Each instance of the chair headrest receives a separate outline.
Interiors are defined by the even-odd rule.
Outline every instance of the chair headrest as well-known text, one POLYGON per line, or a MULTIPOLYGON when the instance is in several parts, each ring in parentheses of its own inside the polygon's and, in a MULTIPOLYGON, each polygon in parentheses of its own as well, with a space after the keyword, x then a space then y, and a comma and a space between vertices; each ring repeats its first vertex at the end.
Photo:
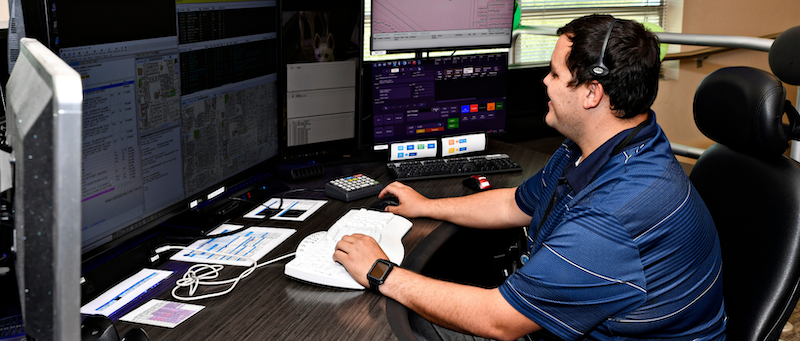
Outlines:
POLYGON ((778 78, 768 72, 748 67, 730 67, 717 70, 705 77, 698 86, 694 101, 694 114, 696 125, 703 134, 715 141, 736 150, 750 154, 782 154, 789 146, 788 142, 796 119, 796 112, 785 99, 786 91, 778 78), (784 124, 782 118, 786 108, 790 108, 795 113, 789 115, 791 127, 784 124))
POLYGON ((770 48, 768 57, 771 70, 776 75, 783 81, 789 84, 796 85, 800 85, 800 68, 797 67, 798 61, 800 61, 800 25, 786 30, 776 38, 770 48))

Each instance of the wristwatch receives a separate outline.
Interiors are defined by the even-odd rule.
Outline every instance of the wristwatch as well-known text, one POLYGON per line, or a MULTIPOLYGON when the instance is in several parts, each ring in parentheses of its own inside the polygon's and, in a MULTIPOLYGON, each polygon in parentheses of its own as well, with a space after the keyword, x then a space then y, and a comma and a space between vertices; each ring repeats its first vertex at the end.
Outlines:
POLYGON ((368 280, 370 285, 370 289, 380 293, 379 286, 384 283, 386 279, 394 267, 398 266, 397 265, 387 260, 383 259, 378 259, 373 265, 367 275, 368 280))

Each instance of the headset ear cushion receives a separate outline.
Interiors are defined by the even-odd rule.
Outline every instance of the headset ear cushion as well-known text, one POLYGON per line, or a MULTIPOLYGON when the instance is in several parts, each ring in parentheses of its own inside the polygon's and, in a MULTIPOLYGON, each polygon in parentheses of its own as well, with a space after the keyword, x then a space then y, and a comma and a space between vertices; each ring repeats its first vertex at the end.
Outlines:
POLYGON ((590 67, 590 71, 593 75, 597 77, 601 77, 606 76, 609 72, 608 68, 605 65, 601 64, 595 64, 590 67))

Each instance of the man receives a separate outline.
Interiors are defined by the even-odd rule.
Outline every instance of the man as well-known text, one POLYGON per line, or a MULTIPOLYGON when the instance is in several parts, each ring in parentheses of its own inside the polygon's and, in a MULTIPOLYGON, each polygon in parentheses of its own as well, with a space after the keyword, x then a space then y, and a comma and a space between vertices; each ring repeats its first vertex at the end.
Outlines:
MULTIPOLYGON (((391 270, 378 292, 395 299, 432 323, 433 335, 463 339, 475 335, 492 339, 540 338, 542 329, 566 340, 668 339, 673 340, 725 340, 725 315, 722 293, 720 248, 714 224, 705 206, 671 152, 670 147, 650 108, 656 96, 660 64, 658 39, 636 22, 595 15, 579 18, 559 30, 559 37, 551 59, 551 71, 544 80, 550 100, 545 122, 568 138, 545 167, 517 188, 499 189, 459 198, 428 199, 401 183, 391 183, 378 196, 395 195, 401 204, 387 210, 408 217, 432 217, 468 227, 493 229, 528 226, 528 261, 498 288, 486 289, 439 281, 399 268, 391 270)), ((378 259, 388 259, 374 240, 361 234, 342 238, 333 257, 360 283, 368 286, 367 273, 378 259)))

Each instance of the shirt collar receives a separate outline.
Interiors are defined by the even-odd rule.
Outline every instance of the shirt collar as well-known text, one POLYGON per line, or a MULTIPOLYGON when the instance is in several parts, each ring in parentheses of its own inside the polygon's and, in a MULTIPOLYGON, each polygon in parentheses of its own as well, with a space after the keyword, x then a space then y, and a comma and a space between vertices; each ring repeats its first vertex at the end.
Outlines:
MULTIPOLYGON (((582 159, 579 165, 576 167, 576 161, 583 156, 580 150, 575 144, 576 149, 572 154, 570 160, 564 169, 563 177, 572 189, 574 193, 578 193, 582 190, 592 181, 594 177, 613 155, 612 154, 616 146, 622 143, 635 128, 631 128, 620 132, 604 143, 591 154, 587 157, 582 159)), ((646 122, 644 126, 625 147, 624 150, 631 146, 636 145, 655 136, 657 132, 657 127, 654 111, 649 111, 649 122, 646 122)))

